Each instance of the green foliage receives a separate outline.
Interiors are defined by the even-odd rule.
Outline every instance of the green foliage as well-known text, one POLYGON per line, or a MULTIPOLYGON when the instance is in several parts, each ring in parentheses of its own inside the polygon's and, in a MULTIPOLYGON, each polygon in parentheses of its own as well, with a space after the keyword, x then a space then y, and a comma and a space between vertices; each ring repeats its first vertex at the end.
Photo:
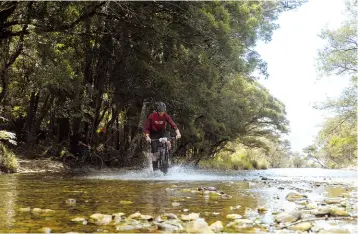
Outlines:
POLYGON ((325 75, 334 74, 344 76, 349 76, 351 81, 348 87, 344 89, 340 97, 336 99, 329 99, 315 107, 322 110, 328 110, 333 112, 334 116, 329 118, 324 122, 316 140, 317 149, 316 156, 326 165, 331 168, 336 167, 348 166, 352 164, 356 164, 358 158, 357 151, 357 78, 356 74, 358 62, 357 57, 358 48, 357 27, 357 23, 356 18, 358 1, 354 0, 352 1, 346 1, 346 19, 339 28, 333 30, 327 29, 323 30, 321 37, 327 41, 325 48, 319 52, 318 65, 318 69, 325 75))
POLYGON ((4 144, 0 144, 0 171, 8 173, 12 173, 16 172, 19 165, 16 157, 14 153, 9 150, 4 144))
MULTIPOLYGON (((3 29, 6 33, 0 45, 0 50, 3 55, 2 68, 13 55, 23 35, 22 48, 11 67, 7 68, 6 79, 8 91, 4 103, 4 111, 14 118, 24 114, 33 118, 28 118, 27 128, 41 127, 48 128, 56 118, 69 118, 74 131, 77 121, 86 122, 93 142, 99 141, 95 135, 99 127, 112 128, 117 118, 122 151, 125 155, 138 130, 143 101, 165 101, 172 116, 182 132, 183 137, 178 148, 185 148, 179 154, 194 163, 217 154, 229 142, 238 142, 250 147, 268 149, 266 141, 278 141, 281 134, 287 133, 288 127, 284 105, 259 84, 252 75, 255 70, 267 76, 267 65, 254 50, 257 39, 271 40, 272 33, 278 26, 275 22, 280 12, 300 5, 287 5, 284 1, 178 2, 20 2, 14 6, 14 12, 3 18, 0 25, 13 25, 3 29), (23 24, 16 24, 26 17, 27 27, 23 29, 23 24), (35 93, 38 100, 31 100, 35 93)), ((267 167, 268 163, 263 158, 243 160, 232 161, 239 167, 267 167)), ((13 3, 4 3, 8 7, 13 3)))

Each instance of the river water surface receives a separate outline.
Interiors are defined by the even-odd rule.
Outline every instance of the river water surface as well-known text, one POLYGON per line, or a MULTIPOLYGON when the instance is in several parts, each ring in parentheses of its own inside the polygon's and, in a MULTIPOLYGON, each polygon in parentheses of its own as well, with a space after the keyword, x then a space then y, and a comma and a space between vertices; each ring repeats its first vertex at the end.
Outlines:
MULTIPOLYGON (((103 231, 116 232, 115 228, 111 226, 99 227, 94 225, 73 223, 71 219, 78 217, 83 217, 87 218, 94 213, 111 214, 122 212, 128 215, 138 212, 155 217, 163 213, 188 214, 192 212, 197 213, 209 224, 219 220, 223 222, 224 226, 231 221, 226 218, 227 214, 237 214, 247 217, 259 215, 262 223, 268 225, 274 222, 274 214, 287 209, 294 208, 295 204, 286 200, 285 196, 290 192, 297 192, 306 194, 310 200, 318 200, 331 197, 343 197, 354 199, 357 193, 357 171, 314 169, 276 169, 249 171, 220 172, 216 171, 200 171, 177 167, 171 169, 168 175, 163 175, 159 172, 154 174, 144 171, 132 171, 100 172, 83 175, 79 174, 75 175, 52 173, 45 173, 0 175, 0 232, 41 232, 51 230, 51 232, 90 232, 103 231), (226 199, 205 196, 197 191, 202 187, 213 187, 230 196, 226 199), (26 207, 54 210, 47 214, 39 214, 18 210, 26 207), (263 207, 268 210, 263 214, 255 213, 258 207, 263 207), (76 203, 68 203, 69 199, 75 199, 76 203)), ((357 230, 355 225, 351 225, 348 229, 352 231, 357 230)), ((134 230, 134 232, 145 232, 145 230, 134 230)))

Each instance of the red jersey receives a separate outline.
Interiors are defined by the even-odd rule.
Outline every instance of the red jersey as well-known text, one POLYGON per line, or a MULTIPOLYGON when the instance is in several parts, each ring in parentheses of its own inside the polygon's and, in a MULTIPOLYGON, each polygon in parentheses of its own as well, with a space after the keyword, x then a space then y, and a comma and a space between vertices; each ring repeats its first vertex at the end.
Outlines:
POLYGON ((164 113, 163 116, 161 116, 156 112, 152 112, 154 113, 151 113, 146 121, 144 131, 147 134, 161 131, 165 130, 166 125, 167 121, 172 127, 172 128, 176 130, 177 128, 177 127, 173 121, 167 113, 164 113))

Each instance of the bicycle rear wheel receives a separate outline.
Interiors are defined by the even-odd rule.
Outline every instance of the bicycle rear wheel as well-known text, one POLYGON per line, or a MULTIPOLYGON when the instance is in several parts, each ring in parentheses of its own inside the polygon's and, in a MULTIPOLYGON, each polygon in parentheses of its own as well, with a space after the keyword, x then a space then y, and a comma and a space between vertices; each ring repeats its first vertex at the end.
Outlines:
POLYGON ((63 167, 67 170, 71 170, 76 167, 77 161, 77 159, 72 155, 67 155, 63 158, 62 163, 63 161, 63 167))

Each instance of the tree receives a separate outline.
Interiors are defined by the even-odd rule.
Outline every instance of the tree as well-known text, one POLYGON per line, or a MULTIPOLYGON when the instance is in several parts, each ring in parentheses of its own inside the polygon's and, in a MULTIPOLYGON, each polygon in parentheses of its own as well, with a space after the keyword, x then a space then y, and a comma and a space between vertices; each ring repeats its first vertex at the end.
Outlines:
POLYGON ((358 48, 357 23, 356 19, 358 2, 357 0, 346 1, 346 14, 347 18, 340 27, 334 30, 324 29, 320 37, 328 41, 323 50, 319 51, 318 64, 318 69, 325 75, 335 74, 341 76, 349 76, 351 81, 348 87, 346 87, 338 99, 328 99, 327 101, 316 106, 316 108, 323 110, 331 110, 336 116, 327 119, 319 133, 317 139, 317 143, 325 158, 337 165, 346 166, 357 161, 357 133, 356 129, 357 123, 357 77, 356 75, 358 62, 357 57, 358 48))

